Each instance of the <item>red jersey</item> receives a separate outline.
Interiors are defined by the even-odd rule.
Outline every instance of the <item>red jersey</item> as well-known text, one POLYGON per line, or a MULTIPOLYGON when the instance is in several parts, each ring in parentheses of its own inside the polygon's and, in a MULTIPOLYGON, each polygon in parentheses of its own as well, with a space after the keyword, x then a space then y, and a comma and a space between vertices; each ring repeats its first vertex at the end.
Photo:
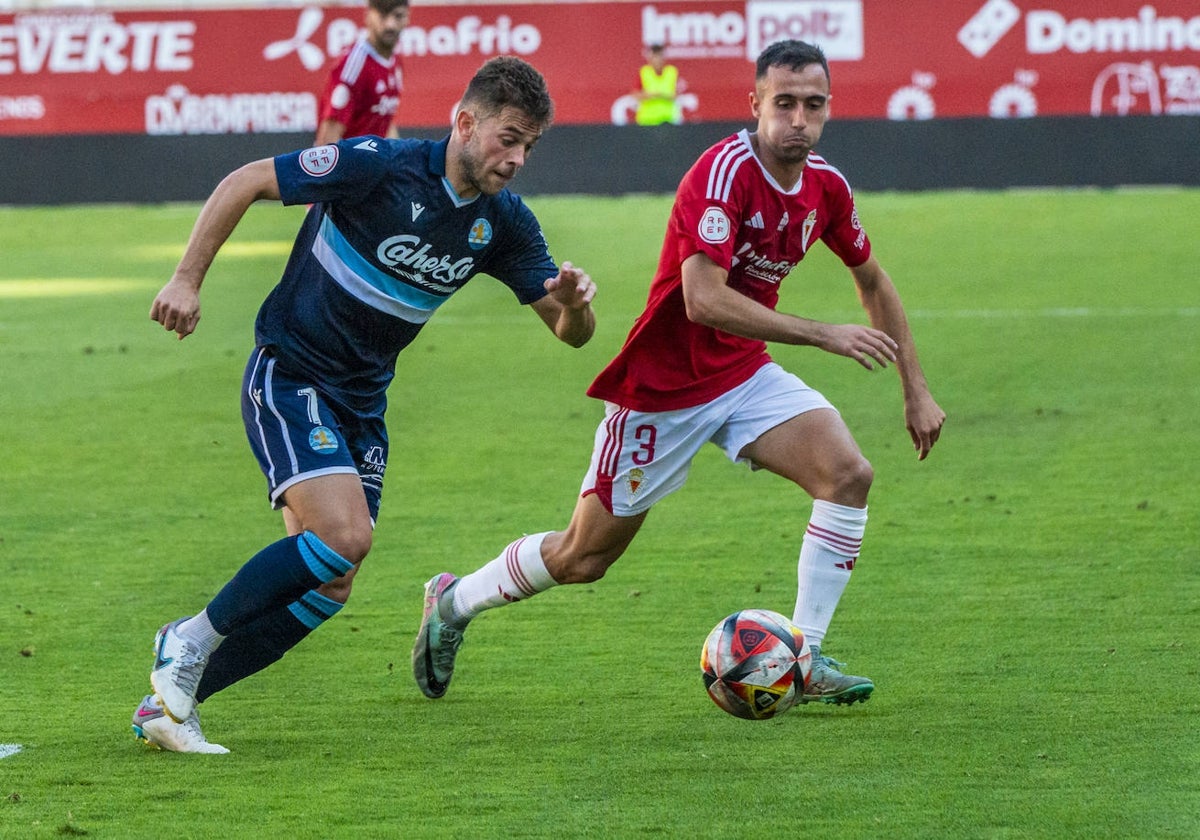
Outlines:
POLYGON ((681 274, 682 262, 700 252, 728 271, 728 286, 773 310, 777 305, 779 284, 819 238, 850 267, 860 265, 870 257, 870 243, 858 220, 850 187, 841 173, 818 156, 810 154, 798 184, 785 191, 763 167, 753 151, 747 130, 709 148, 685 175, 678 188, 656 274, 650 287, 647 307, 635 323, 620 352, 589 387, 588 395, 640 411, 667 411, 705 403, 744 382, 770 360, 764 341, 741 337, 690 321, 685 312, 681 274))
POLYGON ((365 40, 360 39, 336 61, 332 69, 321 101, 320 120, 333 119, 345 125, 344 138, 367 135, 385 136, 396 114, 402 90, 402 71, 396 54, 385 60, 365 40))

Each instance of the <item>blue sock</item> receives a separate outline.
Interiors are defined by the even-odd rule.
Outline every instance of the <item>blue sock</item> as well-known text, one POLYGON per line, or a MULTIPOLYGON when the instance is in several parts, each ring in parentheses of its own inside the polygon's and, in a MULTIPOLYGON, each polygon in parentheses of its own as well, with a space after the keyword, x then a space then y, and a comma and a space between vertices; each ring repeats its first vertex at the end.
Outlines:
POLYGON ((236 630, 300 597, 323 583, 331 581, 350 571, 353 565, 327 546, 312 532, 306 531, 296 536, 285 538, 264 548, 248 561, 207 605, 207 615, 213 627, 220 635, 228 637, 236 630))
POLYGON ((212 654, 198 686, 197 701, 202 702, 210 696, 247 677, 273 664, 323 622, 337 613, 344 605, 312 590, 293 603, 277 609, 234 631, 212 654))

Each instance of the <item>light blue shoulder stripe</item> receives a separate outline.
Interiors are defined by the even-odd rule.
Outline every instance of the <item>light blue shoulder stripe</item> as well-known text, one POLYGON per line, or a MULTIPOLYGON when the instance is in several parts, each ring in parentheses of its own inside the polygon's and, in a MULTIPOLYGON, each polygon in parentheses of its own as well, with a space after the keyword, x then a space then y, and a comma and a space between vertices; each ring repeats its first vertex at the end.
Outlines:
POLYGON ((324 216, 311 250, 317 260, 341 287, 364 304, 412 323, 425 323, 447 298, 422 291, 400 281, 374 266, 355 250, 327 216, 324 216))

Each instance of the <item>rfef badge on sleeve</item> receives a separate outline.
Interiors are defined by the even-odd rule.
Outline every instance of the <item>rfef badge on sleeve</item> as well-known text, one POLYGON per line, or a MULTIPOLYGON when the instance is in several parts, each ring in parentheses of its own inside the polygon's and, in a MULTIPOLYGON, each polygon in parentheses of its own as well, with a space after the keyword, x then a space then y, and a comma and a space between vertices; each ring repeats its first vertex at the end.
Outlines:
POLYGON ((321 177, 333 170, 337 163, 339 156, 339 151, 337 145, 326 145, 318 147, 310 148, 300 152, 300 167, 309 175, 315 177, 321 177))
POLYGON ((700 220, 698 227, 698 233, 702 240, 711 244, 721 244, 730 237, 731 227, 729 219, 725 212, 719 207, 714 207, 707 208, 700 220))

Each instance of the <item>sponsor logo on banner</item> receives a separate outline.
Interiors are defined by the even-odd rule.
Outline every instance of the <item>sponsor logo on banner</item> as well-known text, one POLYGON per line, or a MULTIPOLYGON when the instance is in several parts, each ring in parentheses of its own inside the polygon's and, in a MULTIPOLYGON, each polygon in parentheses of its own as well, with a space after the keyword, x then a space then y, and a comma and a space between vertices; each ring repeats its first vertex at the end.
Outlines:
POLYGON ((1009 0, 988 0, 959 31, 957 36, 960 43, 976 58, 983 58, 1020 19, 1020 10, 1009 0))
POLYGON ((777 41, 791 38, 818 43, 830 60, 861 60, 864 54, 863 39, 863 10, 861 0, 748 0, 744 12, 676 11, 652 5, 642 6, 642 44, 662 43, 671 58, 745 58, 753 62, 764 48, 777 41))
POLYGON ((1038 108, 1037 99, 1032 89, 1038 80, 1038 73, 1026 70, 1017 70, 1014 75, 1014 82, 1003 85, 994 92, 988 104, 988 115, 994 118, 1026 118, 1036 116, 1038 108))
POLYGON ((1031 54, 1046 54, 1065 50, 1072 53, 1169 52, 1200 51, 1200 15, 1187 18, 1176 16, 1159 16, 1156 6, 1142 5, 1135 16, 1067 19, 1061 13, 1051 10, 1033 10, 1026 14, 1026 49, 1031 54))
POLYGON ((814 43, 820 46, 829 60, 860 61, 864 54, 863 10, 860 0, 797 0, 793 2, 751 0, 747 4, 747 30, 746 55, 749 60, 755 60, 761 51, 774 42, 786 39, 795 39, 814 43))
POLYGON ((102 72, 114 76, 129 72, 186 72, 193 68, 193 38, 197 26, 190 20, 120 22, 110 13, 30 14, 16 16, 11 25, 0 26, 0 75, 36 75, 43 72, 57 74, 102 72))
MULTIPOLYGON (((1043 55, 1064 51, 1075 54, 1135 52, 1179 52, 1200 50, 1200 16, 1161 15, 1154 5, 1140 5, 1135 15, 1069 18, 1059 10, 1040 8, 1028 10, 1024 17, 1025 49, 1029 55, 1043 55)), ((988 0, 958 32, 958 40, 976 59, 985 57, 1021 19, 1021 10, 1010 0, 988 0)))
POLYGON ((662 43, 672 58, 738 58, 745 54, 746 18, 736 11, 714 12, 686 12, 660 11, 656 5, 642 6, 641 18, 642 28, 642 44, 662 43))
MULTIPOLYGON (((291 38, 270 43, 264 49, 262 55, 268 61, 278 60, 294 53, 306 70, 315 72, 323 66, 326 56, 324 51, 309 41, 324 20, 324 13, 318 8, 304 8, 299 16, 295 32, 291 38)), ((337 44, 338 48, 337 52, 331 52, 335 47, 334 37, 335 25, 331 24, 329 32, 329 48, 331 55, 336 55, 349 44, 337 44)), ((351 36, 351 43, 357 35, 351 36)))
POLYGON ((1093 116, 1141 114, 1200 114, 1200 66, 1163 66, 1156 68, 1151 60, 1139 63, 1117 62, 1106 67, 1094 81, 1091 96, 1091 112, 1093 116))
POLYGON ((42 96, 0 96, 0 120, 40 120, 45 114, 45 104, 42 96))
POLYGON ((184 86, 173 85, 162 95, 149 96, 145 101, 145 132, 150 135, 181 135, 204 134, 306 132, 314 131, 317 124, 317 99, 312 92, 244 93, 193 95, 184 86))
POLYGON ((887 117, 893 120, 927 120, 936 116, 936 104, 930 92, 937 82, 935 74, 915 70, 912 75, 912 84, 898 89, 890 97, 887 104, 887 117))
MULTIPOLYGON (((494 22, 486 22, 478 15, 463 15, 452 25, 441 25, 427 28, 411 24, 403 30, 400 37, 399 52, 401 56, 450 56, 477 53, 483 55, 505 54, 528 55, 537 51, 542 42, 542 34, 536 26, 526 23, 515 23, 509 15, 499 15, 494 22)), ((320 70, 328 57, 338 56, 357 39, 360 28, 358 23, 348 18, 334 17, 326 26, 324 48, 312 42, 318 38, 325 14, 321 9, 310 7, 299 12, 295 33, 288 39, 271 42, 264 47, 262 54, 267 61, 277 61, 294 55, 304 68, 313 72, 320 70)))
POLYGON ((499 15, 493 23, 486 23, 477 15, 468 15, 459 19, 454 26, 435 26, 427 29, 419 26, 407 26, 401 35, 401 53, 407 56, 433 55, 438 56, 465 55, 476 53, 483 55, 504 54, 528 55, 537 51, 543 41, 540 30, 532 24, 516 23, 507 15, 499 15))

